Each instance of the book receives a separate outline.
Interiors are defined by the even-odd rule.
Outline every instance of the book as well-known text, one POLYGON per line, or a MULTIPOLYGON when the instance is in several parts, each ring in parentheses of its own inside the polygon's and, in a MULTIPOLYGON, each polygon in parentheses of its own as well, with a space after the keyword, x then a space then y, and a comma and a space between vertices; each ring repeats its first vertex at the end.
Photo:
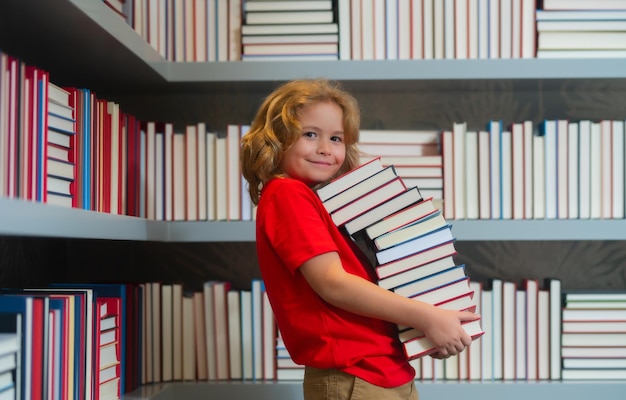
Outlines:
POLYGON ((329 0, 309 0, 307 1, 248 1, 244 2, 244 11, 279 11, 302 10, 332 10, 332 2, 329 0))
POLYGON ((437 211, 431 197, 430 197, 398 211, 383 218, 379 221, 365 228, 365 232, 370 239, 374 239, 387 232, 390 232, 401 227, 409 224, 427 216, 437 211))
POLYGON ((432 247, 423 251, 414 253, 405 257, 385 263, 377 265, 375 269, 376 274, 380 280, 390 277, 407 270, 424 265, 449 256, 453 256, 457 254, 454 241, 449 241, 440 245, 432 247))
POLYGON ((401 193, 406 191, 406 188, 402 180, 398 176, 396 178, 349 203, 336 210, 332 213, 330 215, 334 223, 338 226, 342 226, 347 222, 370 210, 401 193))
POLYGON ((408 225, 391 231, 375 238, 373 241, 377 250, 383 250, 400 244, 412 239, 414 239, 436 230, 444 227, 448 225, 440 211, 436 211, 408 225))
POLYGON ((419 237, 412 239, 393 247, 376 252, 376 258, 379 264, 385 264, 390 262, 407 256, 454 240, 454 236, 453 236, 449 225, 444 226, 444 227, 419 237))
POLYGON ((245 24, 255 25, 256 24, 300 24, 333 23, 333 10, 311 11, 305 11, 249 11, 245 13, 245 24))
POLYGON ((455 259, 451 256, 447 256, 422 265, 418 265, 399 273, 383 279, 379 279, 378 284, 381 287, 388 289, 392 289, 406 284, 406 282, 413 282, 422 279, 439 272, 455 266, 455 259))
POLYGON ((420 294, 431 290, 435 290, 440 287, 462 280, 466 280, 465 265, 461 264, 435 273, 408 283, 402 285, 394 288, 393 291, 398 294, 405 297, 414 297, 420 294))
MULTIPOLYGON (((420 336, 409 339, 403 341, 402 344, 404 351, 408 359, 415 359, 435 352, 436 348, 426 336, 420 336)), ((473 340, 477 339, 485 333, 481 328, 480 324, 480 320, 465 322, 462 325, 464 329, 473 340)))
POLYGON ((360 231, 390 215, 391 214, 413 204, 419 203, 423 198, 420 190, 416 187, 410 187, 404 191, 362 214, 346 223, 344 228, 348 234, 353 235, 360 231))
POLYGON ((354 169, 343 174, 316 190, 318 196, 323 202, 332 197, 374 174, 381 171, 384 167, 380 159, 381 158, 374 158, 369 161, 360 165, 354 169))
POLYGON ((389 166, 349 188, 323 202, 324 206, 329 213, 333 212, 350 202, 361 197, 371 191, 394 179, 398 176, 393 166, 389 166))

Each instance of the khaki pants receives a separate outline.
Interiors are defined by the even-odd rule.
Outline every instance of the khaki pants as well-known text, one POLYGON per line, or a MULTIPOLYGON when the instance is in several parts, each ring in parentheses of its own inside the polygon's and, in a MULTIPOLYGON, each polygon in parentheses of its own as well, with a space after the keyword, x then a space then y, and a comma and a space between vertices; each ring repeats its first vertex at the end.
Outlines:
POLYGON ((305 400, 418 400, 418 395, 417 390, 413 381, 401 386, 393 388, 384 388, 369 383, 359 378, 335 369, 319 369, 310 367, 306 367, 303 385, 304 397, 305 400))

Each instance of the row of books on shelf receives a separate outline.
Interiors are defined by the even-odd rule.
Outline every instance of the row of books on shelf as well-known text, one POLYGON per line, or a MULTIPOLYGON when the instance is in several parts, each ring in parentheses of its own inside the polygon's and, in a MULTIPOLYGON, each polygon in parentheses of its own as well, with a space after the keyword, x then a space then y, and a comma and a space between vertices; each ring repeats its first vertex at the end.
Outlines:
POLYGON ((112 9, 123 18, 167 60, 187 62, 223 61, 298 60, 451 59, 601 57, 624 57, 623 41, 624 4, 613 4, 608 11, 602 4, 569 5, 564 9, 561 5, 543 4, 539 10, 534 0, 468 1, 390 0, 295 1, 216 0, 198 1, 169 0, 159 3, 159 7, 149 7, 143 2, 130 0, 112 9))
MULTIPOLYGON (((224 281, 206 281, 201 291, 185 291, 182 285, 157 282, 130 284, 59 284, 44 288, 22 289, 3 289, 0 299, 1 331, 13 338, 12 352, 15 357, 5 356, 5 346, 0 347, 0 369, 13 371, 1 381, 14 388, 17 398, 104 399, 115 398, 144 384, 157 382, 233 380, 264 381, 301 379, 303 368, 293 363, 283 346, 261 280, 254 280, 250 289, 236 290, 224 281)), ((624 379, 626 375, 625 328, 626 293, 622 292, 563 292, 557 279, 512 281, 493 279, 486 282, 463 282, 467 295, 447 301, 456 309, 474 310, 481 315, 480 328, 483 333, 466 351, 446 360, 433 360, 422 347, 409 357, 418 373, 417 379, 481 380, 539 380, 624 379)), ((399 329, 400 337, 411 337, 405 343, 405 350, 419 349, 407 344, 420 342, 417 335, 399 329)))
POLYGON ((441 141, 444 177, 444 215, 450 219, 623 219, 625 215, 625 135, 624 120, 576 121, 557 119, 544 121, 537 125, 530 121, 516 122, 506 125, 501 121, 490 121, 484 129, 470 128, 465 122, 454 123, 451 129, 443 131, 441 141))
MULTIPOLYGON (((12 334, 18 337, 18 351, 12 376, 16 399, 119 399, 124 390, 124 377, 126 364, 125 347, 127 343, 122 318, 128 314, 125 303, 117 287, 110 286, 99 288, 97 292, 90 286, 64 285, 53 287, 45 288, 19 289, 1 289, 0 296, 1 333, 5 335, 12 334)), ((3 358, 9 366, 11 360, 3 358)))
MULTIPOLYGON (((116 214, 171 221, 218 220, 253 220, 255 212, 238 166, 240 137, 247 132, 248 124, 229 124, 221 134, 208 129, 204 121, 178 128, 167 122, 141 121, 120 109, 119 104, 99 98, 87 89, 62 88, 49 81, 47 73, 5 53, 0 53, 1 85, 11 89, 1 93, 0 104, 6 116, 0 124, 0 162, 4 171, 0 176, 0 192, 2 196, 116 214)), ((419 187, 422 195, 443 203, 441 207, 447 219, 623 219, 626 205, 624 194, 624 120, 576 121, 558 119, 545 121, 535 126, 530 120, 506 125, 501 121, 489 121, 485 129, 474 129, 460 122, 445 130, 361 130, 359 144, 363 164, 379 156, 385 166, 392 166, 405 185, 419 187)))

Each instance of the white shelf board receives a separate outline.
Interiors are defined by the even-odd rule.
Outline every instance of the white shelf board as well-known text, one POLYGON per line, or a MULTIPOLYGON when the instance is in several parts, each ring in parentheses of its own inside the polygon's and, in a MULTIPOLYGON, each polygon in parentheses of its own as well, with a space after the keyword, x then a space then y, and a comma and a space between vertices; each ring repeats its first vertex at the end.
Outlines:
MULTIPOLYGON (((599 398, 605 400, 623 400, 626 389, 626 381, 473 381, 469 382, 443 381, 427 382, 415 381, 420 398, 428 399, 449 400, 463 399, 468 400, 501 399, 512 400, 543 399, 587 400, 591 398, 599 398)), ((170 400, 222 399, 226 398, 239 399, 272 400, 277 399, 302 400, 302 382, 249 383, 232 381, 211 383, 194 382, 147 385, 123 396, 121 400, 170 400)))

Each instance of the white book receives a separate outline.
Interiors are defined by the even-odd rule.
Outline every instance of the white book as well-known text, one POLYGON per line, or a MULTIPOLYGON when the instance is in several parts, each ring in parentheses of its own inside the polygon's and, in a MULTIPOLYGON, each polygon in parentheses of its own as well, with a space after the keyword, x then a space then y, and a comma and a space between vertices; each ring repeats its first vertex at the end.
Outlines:
POLYGON ((578 122, 570 122, 568 126, 568 138, 567 136, 568 147, 567 158, 568 166, 567 191, 568 207, 567 214, 569 219, 579 219, 579 136, 579 126, 578 122))
POLYGON ((490 33, 489 10, 489 0, 478 0, 478 59, 485 59, 489 58, 489 37, 490 33))
POLYGON ((412 33, 411 20, 411 14, 412 0, 397 0, 397 30, 396 28, 397 35, 398 59, 407 60, 412 58, 411 49, 412 51, 411 37, 412 33))
POLYGON ((516 291, 515 308, 515 356, 514 360, 515 368, 515 379, 519 380, 523 380, 527 378, 527 359, 528 353, 527 346, 526 311, 526 290, 521 289, 516 291))
POLYGON ((440 131, 438 130, 384 130, 362 129, 359 133, 359 144, 366 143, 391 144, 438 144, 440 131))
POLYGON ((483 290, 480 297, 480 309, 477 311, 480 313, 482 326, 485 333, 481 339, 481 358, 482 362, 481 367, 481 375, 482 379, 489 380, 493 378, 493 309, 492 290, 483 290))
POLYGON ((351 51, 352 43, 350 19, 350 6, 351 0, 339 0, 337 5, 338 11, 338 20, 339 30, 338 34, 339 46, 339 60, 350 60, 352 57, 351 51))
POLYGON ((206 177, 207 199, 206 197, 207 219, 210 221, 216 220, 217 204, 217 186, 216 151, 217 133, 206 131, 206 177))
POLYGON ((533 177, 533 140, 534 134, 532 121, 527 120, 523 122, 523 151, 524 155, 523 159, 524 179, 523 188, 524 186, 524 218, 529 219, 533 219, 533 201, 534 195, 533 190, 534 186, 533 177))
MULTIPOLYGON (((476 340, 467 348, 468 356, 468 379, 473 380, 478 380, 482 379, 482 363, 483 365, 482 348, 485 344, 484 333, 480 340, 476 340)), ((484 331, 485 326, 484 321, 484 317, 482 314, 482 296, 483 287, 481 282, 469 280, 469 286, 473 293, 473 301, 475 305, 475 313, 476 313, 481 315, 481 325, 484 331)))
POLYGON ((534 58, 536 50, 535 48, 536 36, 535 18, 536 4, 535 0, 521 0, 521 58, 534 58))
POLYGON ((454 240, 451 230, 447 227, 408 241, 394 247, 377 252, 376 257, 379 264, 385 264, 390 262, 407 256, 454 240))
POLYGON ((243 379, 242 349, 241 334, 241 301, 239 291, 233 290, 229 290, 227 293, 227 318, 228 342, 228 358, 229 374, 228 379, 243 379))
POLYGON ((245 14, 245 24, 301 24, 324 23, 333 23, 333 10, 305 10, 303 11, 250 11, 245 14))
POLYGON ((205 347, 206 351, 207 369, 207 380, 217 380, 216 343, 214 335, 216 318, 215 320, 213 287, 214 281, 205 281, 202 290, 204 302, 204 310, 205 314, 204 318, 206 337, 205 336, 206 343, 205 347))
POLYGON ((454 203, 455 207, 454 214, 455 219, 466 219, 466 183, 465 140, 467 129, 467 125, 466 121, 461 123, 453 123, 453 139, 454 173, 454 203))
POLYGON ((613 146, 612 139, 613 135, 612 130, 612 121, 607 119, 600 121, 601 135, 601 152, 600 156, 601 162, 601 218, 606 219, 612 218, 612 192, 613 188, 612 173, 612 158, 613 146))
POLYGON ((612 120, 612 178, 612 199, 611 203, 612 208, 611 217, 615 219, 623 219, 625 214, 625 207, 626 207, 624 195, 625 185, 624 181, 625 177, 624 169, 626 168, 625 158, 626 159, 624 147, 626 142, 625 137, 626 136, 624 120, 612 120))
POLYGON ((254 376, 254 345, 253 341, 254 335, 252 308, 252 291, 244 290, 239 291, 240 299, 240 312, 241 346, 242 368, 242 378, 245 380, 252 380, 254 376))
POLYGON ((578 196, 579 206, 579 212, 578 214, 580 219, 589 219, 591 215, 591 131, 591 121, 587 120, 582 120, 578 122, 579 128, 579 166, 578 170, 579 174, 578 196))
POLYGON ((562 320, 561 313, 562 308, 561 301, 562 286, 560 280, 556 279, 549 279, 549 318, 550 324, 549 328, 550 338, 550 354, 549 352, 550 371, 549 375, 551 380, 557 380, 561 379, 561 342, 562 332, 561 324, 562 320))
POLYGON ((228 168, 227 145, 227 137, 217 136, 215 142, 215 194, 216 198, 215 205, 215 216, 216 220, 224 221, 228 219, 229 208, 228 205, 229 198, 228 193, 228 168))
POLYGON ((521 0, 512 0, 508 2, 510 9, 509 13, 511 46, 511 58, 521 58, 522 38, 522 19, 521 0))
POLYGON ((197 219, 202 221, 207 220, 208 211, 207 206, 207 146, 206 139, 207 141, 206 123, 202 122, 196 124, 195 128, 196 130, 196 138, 197 144, 196 149, 197 171, 197 200, 198 204, 197 206, 198 212, 197 219))
POLYGON ((352 201, 363 196, 369 192, 398 177, 394 167, 390 165, 381 171, 334 196, 324 201, 323 204, 327 211, 331 213, 352 201))
POLYGON ((443 33, 444 49, 443 59, 454 59, 456 55, 455 48, 455 0, 442 0, 443 6, 443 16, 444 31, 443 33))
POLYGON ((424 59, 424 45, 426 24, 424 20, 425 11, 424 13, 425 1, 423 0, 413 0, 410 15, 410 21, 413 31, 413 35, 410 41, 411 45, 411 59, 424 59))
POLYGON ((525 172, 524 161, 525 161, 524 132, 523 123, 513 123, 511 126, 511 154, 512 164, 511 168, 512 184, 512 219, 525 219, 525 184, 524 180, 526 176, 525 172))
POLYGON ((469 13, 467 1, 454 1, 454 18, 453 22, 454 28, 454 54, 456 59, 468 59, 469 47, 468 41, 470 40, 468 21, 468 15, 469 13))
POLYGON ((489 19, 489 54, 488 58, 493 59, 497 59, 501 58, 501 42, 500 19, 500 1, 489 1, 489 13, 488 11, 489 19))
POLYGON ((241 170, 239 166, 239 142, 241 138, 240 129, 240 125, 229 124, 226 133, 226 149, 227 169, 226 186, 228 189, 228 220, 233 221, 241 220, 241 170))
POLYGON ((468 47, 467 54, 470 59, 478 59, 479 35, 479 8, 478 4, 479 0, 468 0, 467 3, 468 18, 467 16, 468 47))
POLYGON ((434 19, 433 0, 423 0, 423 19, 422 17, 423 25, 423 59, 433 59, 435 54, 434 51, 434 19))
POLYGON ((443 206, 444 216, 447 219, 454 219, 456 210, 454 189, 454 166, 455 162, 454 151, 454 136, 452 131, 448 130, 442 132, 442 136, 443 174, 443 190, 445 198, 443 206))
POLYGON ((395 1, 385 1, 386 8, 385 13, 386 18, 385 22, 386 32, 386 59, 393 60, 398 59, 398 3, 395 1))
POLYGON ((500 141, 502 129, 502 122, 493 120, 488 123, 488 128, 490 139, 490 160, 491 182, 491 219, 502 219, 501 194, 501 165, 500 160, 501 154, 501 148, 500 141))
POLYGON ((507 380, 514 380, 516 377, 516 324, 517 320, 516 313, 516 283, 509 281, 502 282, 502 315, 501 319, 502 325, 502 379, 507 380))
POLYGON ((360 21, 361 27, 361 60, 373 60, 374 56, 375 38, 376 32, 374 20, 374 0, 361 0, 361 17, 360 21))
POLYGON ((163 135, 164 135, 163 141, 164 159, 164 180, 163 184, 164 198, 164 219, 167 221, 173 221, 173 198, 174 194, 173 187, 173 141, 173 124, 169 123, 165 123, 163 135))
POLYGON ((174 132, 172 140, 173 157, 172 166, 173 170, 172 175, 173 184, 172 187, 173 193, 172 206, 173 208, 172 217, 174 221, 184 221, 186 217, 186 211, 187 203, 185 185, 186 180, 185 161, 185 134, 183 133, 174 132))
POLYGON ((190 221, 194 221, 198 220, 198 209, 199 205, 198 198, 198 150, 198 133, 196 125, 187 125, 185 128, 185 170, 186 186, 185 184, 186 194, 186 211, 185 220, 190 221))
POLYGON ((253 279, 251 282, 251 316, 252 338, 252 380, 256 381, 263 379, 263 311, 263 283, 261 279, 253 279))
POLYGON ((538 357, 537 362, 537 379, 542 380, 546 380, 550 379, 550 299, 549 292, 544 289, 540 289, 538 293, 538 309, 537 329, 538 333, 537 346, 538 351, 537 352, 538 357))
POLYGON ((601 218, 602 214, 602 137, 601 126, 599 122, 592 122, 591 125, 590 150, 590 218, 595 219, 601 218))
POLYGON ((263 328, 262 330, 263 352, 263 378, 266 380, 273 380, 275 377, 275 349, 276 327, 272 309, 266 292, 263 288, 262 297, 262 324, 263 328))
POLYGON ((478 215, 479 219, 491 219, 491 203, 490 199, 491 193, 490 177, 491 173, 490 164, 490 156, 489 131, 482 130, 478 132, 478 156, 478 192, 479 210, 478 215))
POLYGON ((501 219, 513 219, 513 198, 512 175, 512 140, 511 131, 505 130, 501 131, 500 144, 500 175, 501 219))
POLYGON ((543 126, 545 161, 544 160, 545 174, 545 217, 548 219, 556 219, 558 216, 558 207, 557 164, 558 160, 557 143, 557 120, 545 120, 543 126))
POLYGON ((512 0, 508 0, 506 1, 500 1, 499 8, 500 24, 499 28, 500 44, 500 54, 499 58, 512 58, 512 10, 512 0))
POLYGON ((545 140, 544 136, 534 135, 533 138, 533 212, 533 219, 541 219, 545 218, 545 152, 544 150, 545 140))
POLYGON ((382 170, 384 167, 379 157, 375 157, 369 161, 342 175, 334 179, 324 186, 317 189, 317 196, 323 201, 325 201, 331 197, 345 190, 353 185, 382 170))
POLYGON ((440 0, 432 0, 433 4, 433 59, 444 59, 445 36, 444 9, 444 1, 440 0))
POLYGON ((196 357, 195 334, 195 323, 193 307, 193 297, 189 296, 183 296, 182 301, 182 327, 183 371, 182 379, 186 381, 196 380, 196 357))
POLYGON ((465 168, 466 216, 467 219, 479 219, 480 201, 479 194, 480 190, 479 186, 478 131, 467 131, 465 137, 465 168))
POLYGON ((557 218, 562 219, 567 219, 568 217, 568 169, 568 147, 569 121, 567 120, 561 119, 557 121, 557 202, 557 218))
POLYGON ((172 355, 172 380, 182 380, 183 374, 183 350, 182 346, 183 338, 183 333, 182 329, 183 325, 183 291, 182 284, 172 284, 172 293, 171 297, 172 307, 172 355))
POLYGON ((504 352, 503 341, 504 334, 503 327, 503 286, 504 282, 500 279, 493 279, 491 291, 492 293, 492 344, 492 378, 498 380, 503 379, 503 356, 504 352))
POLYGON ((525 335, 526 341, 526 378, 529 380, 537 380, 538 376, 538 361, 537 359, 538 345, 538 289, 539 291, 538 281, 534 279, 526 279, 524 282, 525 294, 526 292, 525 300, 526 304, 525 311, 525 327, 526 331, 525 335))

